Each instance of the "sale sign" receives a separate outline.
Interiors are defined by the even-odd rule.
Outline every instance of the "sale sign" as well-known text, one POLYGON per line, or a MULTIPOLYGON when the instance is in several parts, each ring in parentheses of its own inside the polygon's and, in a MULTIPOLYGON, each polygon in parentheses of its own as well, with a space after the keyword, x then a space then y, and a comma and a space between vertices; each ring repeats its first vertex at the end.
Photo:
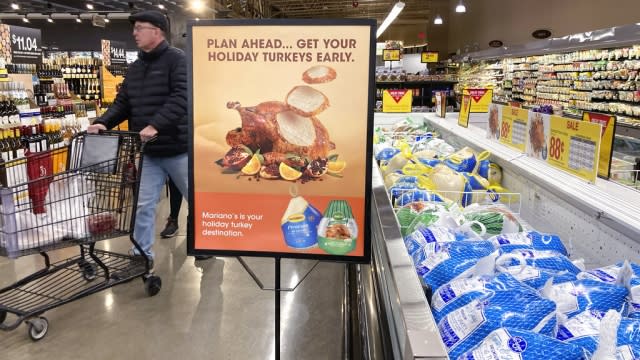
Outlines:
POLYGON ((4 58, 6 63, 21 64, 42 64, 41 30, 37 29, 10 25, 0 24, 0 33, 2 38, 0 44, 0 57, 4 58))
POLYGON ((458 125, 467 128, 468 126, 470 113, 471 101, 472 101, 470 96, 468 95, 462 95, 461 107, 458 119, 458 125))
MULTIPOLYGON (((502 110, 502 116, 499 133, 499 142, 504 144, 521 152, 525 152, 526 135, 528 124, 528 111, 524 109, 505 106, 502 110)), ((490 119, 491 117, 491 109, 490 111, 490 119)), ((493 107, 496 104, 492 104, 493 107)))
MULTIPOLYGON (((265 20, 222 20, 202 21, 189 25, 190 143, 190 211, 192 219, 187 253, 238 256, 266 256, 358 262, 370 262, 370 211, 375 55, 375 21, 366 19, 325 21, 269 19, 265 20)), ((387 94, 392 102, 401 102, 406 95, 393 91, 387 94)))
POLYGON ((384 113, 412 112, 411 111, 413 97, 412 96, 412 91, 409 89, 387 89, 383 91, 383 104, 382 108, 384 113))
POLYGON ((601 140, 598 169, 598 176, 607 179, 610 177, 611 161, 613 150, 613 143, 616 125, 616 116, 612 115, 602 114, 590 112, 583 112, 583 121, 601 124, 602 125, 601 140))
POLYGON ((421 63, 434 63, 438 62, 438 52, 422 52, 421 55, 421 63))
POLYGON ((489 105, 491 104, 493 91, 492 89, 487 89, 483 88, 479 89, 474 89, 465 88, 463 91, 463 95, 469 95, 471 99, 470 112, 473 113, 487 113, 489 109, 489 105))
POLYGON ((557 116, 550 116, 550 126, 547 155, 548 154, 547 162, 551 165, 559 168, 591 182, 595 182, 597 176, 598 162, 601 139, 601 125, 557 116))

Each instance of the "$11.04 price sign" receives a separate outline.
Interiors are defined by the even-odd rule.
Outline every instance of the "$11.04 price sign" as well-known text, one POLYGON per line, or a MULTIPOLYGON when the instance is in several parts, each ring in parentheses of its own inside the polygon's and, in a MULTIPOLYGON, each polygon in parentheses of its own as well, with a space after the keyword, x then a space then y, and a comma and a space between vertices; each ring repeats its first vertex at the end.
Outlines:
POLYGON ((21 63, 40 64, 42 61, 41 46, 41 31, 42 30, 10 25, 10 43, 12 55, 12 63, 21 63))

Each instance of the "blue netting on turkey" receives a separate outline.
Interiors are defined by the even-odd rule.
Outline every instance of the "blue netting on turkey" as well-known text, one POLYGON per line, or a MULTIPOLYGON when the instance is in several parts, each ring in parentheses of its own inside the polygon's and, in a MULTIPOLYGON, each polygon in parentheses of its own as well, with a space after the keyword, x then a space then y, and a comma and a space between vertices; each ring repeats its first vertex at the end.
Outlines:
POLYGON ((505 360, 510 359, 533 360, 549 359, 550 360, 587 360, 588 356, 582 347, 560 341, 548 336, 536 333, 531 331, 506 328, 499 328, 491 333, 478 345, 458 358, 458 360, 505 360))
POLYGON ((640 319, 640 277, 634 277, 630 279, 629 285, 630 295, 628 301, 628 311, 627 316, 634 319, 640 319))
POLYGON ((512 289, 516 289, 525 286, 509 274, 503 273, 493 277, 486 276, 454 279, 437 289, 433 295, 431 303, 432 311, 434 317, 437 323, 445 316, 451 312, 464 306, 475 300, 490 296, 496 291, 503 291, 512 289))
MULTIPOLYGON (((584 271, 578 274, 578 279, 589 279, 611 283, 615 283, 619 281, 620 272, 624 265, 623 261, 616 264, 598 268, 584 271)), ((629 263, 631 271, 635 277, 640 277, 640 266, 633 263, 629 263)))
POLYGON ((522 268, 519 266, 512 266, 505 268, 505 271, 510 274, 519 281, 535 289, 542 289, 549 279, 553 279, 553 284, 558 284, 577 280, 576 275, 569 271, 557 271, 540 269, 527 265, 522 268))
MULTIPOLYGON (((580 346, 593 355, 598 346, 600 335, 600 324, 606 312, 595 310, 589 310, 581 313, 568 320, 564 323, 559 325, 556 334, 556 338, 565 342, 580 346)), ((616 345, 619 353, 625 352, 625 347, 633 353, 633 359, 640 358, 640 320, 627 318, 622 318, 618 327, 616 345)), ((618 359, 626 359, 626 357, 617 356, 618 359)))
MULTIPOLYGON (((554 251, 546 250, 516 249, 509 252, 501 249, 501 254, 511 254, 523 259, 526 265, 542 270, 547 270, 557 272, 562 272, 564 271, 572 273, 575 275, 583 271, 578 267, 567 257, 554 251)), ((504 264, 507 266, 515 266, 520 265, 521 260, 514 260, 510 263, 504 264)))
POLYGON ((567 282, 550 286, 546 286, 539 292, 546 298, 555 301, 558 313, 564 314, 570 318, 587 310, 598 310, 602 311, 615 310, 623 314, 626 308, 626 299, 629 292, 626 287, 588 279, 584 279, 571 282, 567 282))
POLYGON ((422 253, 427 256, 420 262, 414 262, 418 274, 431 289, 436 289, 460 275, 477 263, 478 259, 487 256, 494 250, 492 244, 486 241, 458 241, 446 243, 434 243, 434 246, 428 246, 416 254, 422 253), (426 255, 432 248, 433 247, 436 252, 426 255))
POLYGON ((451 359, 455 359, 478 344, 493 331, 501 327, 508 327, 517 329, 530 330, 542 333, 551 333, 555 325, 555 303, 540 297, 534 290, 514 290, 497 291, 490 297, 480 300, 476 300, 446 315, 438 324, 438 330, 451 359))
MULTIPOLYGON (((470 249, 475 252, 490 253, 494 251, 493 245, 487 241, 464 241, 464 236, 458 234, 453 230, 443 227, 431 227, 428 229, 424 228, 424 238, 420 241, 420 235, 416 234, 418 231, 407 237, 410 240, 405 240, 405 244, 414 261, 414 264, 419 264, 426 260, 428 256, 434 252, 434 246, 429 244, 438 243, 442 245, 446 244, 450 244, 454 242, 463 243, 463 245, 454 245, 453 248, 459 248, 470 249), (433 239, 439 239, 436 241, 433 239)), ((437 249, 446 249, 446 246, 442 246, 437 249)))
POLYGON ((503 251, 508 252, 517 249, 549 250, 557 252, 565 256, 569 255, 563 243, 558 235, 541 233, 534 231, 527 232, 524 232, 512 234, 503 234, 495 236, 488 240, 492 241, 496 247, 500 247, 503 251))

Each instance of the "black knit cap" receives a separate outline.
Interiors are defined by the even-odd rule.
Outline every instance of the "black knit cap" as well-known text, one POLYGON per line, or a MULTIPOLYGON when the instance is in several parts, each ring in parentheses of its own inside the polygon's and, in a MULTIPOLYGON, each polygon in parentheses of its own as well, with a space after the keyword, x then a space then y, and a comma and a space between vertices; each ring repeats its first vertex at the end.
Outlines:
POLYGON ((135 13, 129 16, 129 20, 132 24, 138 21, 151 23, 153 25, 161 29, 162 31, 167 32, 168 28, 168 23, 167 19, 165 15, 159 11, 153 10, 144 10, 135 13))

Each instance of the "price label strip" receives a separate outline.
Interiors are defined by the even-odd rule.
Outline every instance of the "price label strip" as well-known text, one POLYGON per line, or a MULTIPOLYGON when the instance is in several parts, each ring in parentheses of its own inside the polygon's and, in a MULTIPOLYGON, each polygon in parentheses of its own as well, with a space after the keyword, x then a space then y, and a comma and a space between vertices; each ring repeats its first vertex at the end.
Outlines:
POLYGON ((555 116, 551 116, 550 127, 550 136, 548 144, 548 155, 547 162, 551 165, 557 167, 591 182, 595 182, 597 175, 598 162, 596 161, 599 153, 601 124, 589 123, 555 116))

